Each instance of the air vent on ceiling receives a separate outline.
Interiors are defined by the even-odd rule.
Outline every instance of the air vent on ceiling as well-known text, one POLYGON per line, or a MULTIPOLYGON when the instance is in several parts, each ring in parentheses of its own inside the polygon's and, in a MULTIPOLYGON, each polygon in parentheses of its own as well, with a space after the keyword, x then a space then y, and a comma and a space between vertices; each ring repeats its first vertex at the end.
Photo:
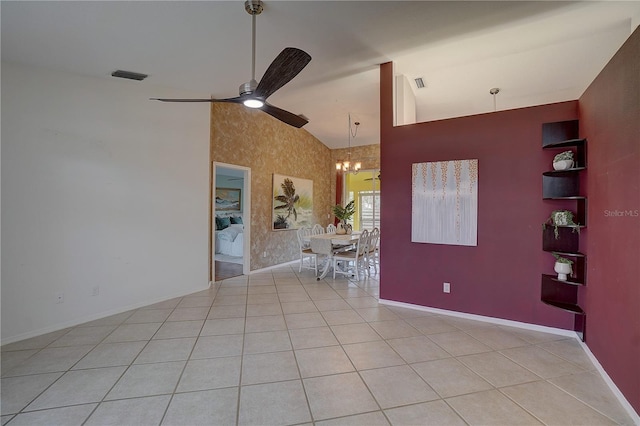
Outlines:
POLYGON ((423 79, 420 77, 416 78, 415 77, 415 82, 418 89, 426 87, 425 86, 423 79))
POLYGON ((129 71, 120 70, 116 70, 110 74, 114 77, 129 79, 135 80, 137 81, 141 81, 148 77, 148 75, 129 71))

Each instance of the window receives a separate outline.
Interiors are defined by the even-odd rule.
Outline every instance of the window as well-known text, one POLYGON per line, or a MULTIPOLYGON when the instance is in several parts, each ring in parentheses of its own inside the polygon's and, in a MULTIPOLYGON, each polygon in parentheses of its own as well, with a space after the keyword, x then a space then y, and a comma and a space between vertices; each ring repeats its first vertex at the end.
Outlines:
POLYGON ((380 191, 361 191, 359 194, 359 202, 360 206, 359 213, 359 219, 360 229, 364 229, 371 230, 375 227, 380 227, 380 191))
POLYGON ((380 227, 380 171, 376 169, 372 170, 361 170, 358 174, 348 173, 345 179, 345 185, 346 203, 355 199, 356 213, 349 222, 353 227, 354 230, 371 230, 375 227, 380 227))

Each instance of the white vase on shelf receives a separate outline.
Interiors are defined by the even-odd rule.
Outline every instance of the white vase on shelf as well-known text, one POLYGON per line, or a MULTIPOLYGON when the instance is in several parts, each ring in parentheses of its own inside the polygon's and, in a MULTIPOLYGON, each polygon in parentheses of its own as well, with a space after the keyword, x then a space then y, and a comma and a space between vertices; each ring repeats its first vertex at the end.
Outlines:
POLYGON ((568 275, 572 274, 572 268, 571 264, 567 263, 560 262, 556 262, 554 267, 554 271, 559 274, 557 279, 563 281, 567 281, 568 277, 568 275))

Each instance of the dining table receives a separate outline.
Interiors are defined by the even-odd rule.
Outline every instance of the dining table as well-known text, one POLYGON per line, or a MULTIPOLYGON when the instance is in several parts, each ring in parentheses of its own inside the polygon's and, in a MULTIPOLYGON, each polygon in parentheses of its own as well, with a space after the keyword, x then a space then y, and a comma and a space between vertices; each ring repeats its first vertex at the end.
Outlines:
MULTIPOLYGON (((317 279, 318 280, 324 279, 326 276, 332 263, 331 259, 334 251, 341 247, 346 249, 348 247, 357 243, 361 234, 359 231, 354 231, 349 234, 331 234, 327 233, 323 234, 310 235, 308 239, 311 244, 313 239, 326 241, 330 241, 332 247, 327 247, 327 249, 314 253, 327 256, 327 259, 320 275, 317 279)), ((314 245, 312 243, 312 251, 314 245)))

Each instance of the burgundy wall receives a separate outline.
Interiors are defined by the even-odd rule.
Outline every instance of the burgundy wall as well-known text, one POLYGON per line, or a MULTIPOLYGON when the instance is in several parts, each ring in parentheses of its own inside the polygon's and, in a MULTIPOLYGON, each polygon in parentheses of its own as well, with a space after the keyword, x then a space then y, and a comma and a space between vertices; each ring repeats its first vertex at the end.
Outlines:
POLYGON ((586 298, 587 326, 587 344, 604 368, 636 410, 640 413, 640 28, 636 30, 594 81, 579 100, 581 136, 588 138, 588 222, 589 238, 586 249, 588 253, 586 298))
POLYGON ((542 151, 542 123, 578 119, 577 101, 465 117, 398 127, 392 127, 392 64, 383 64, 381 68, 381 169, 385 171, 382 186, 383 199, 381 214, 384 239, 381 245, 381 258, 385 266, 381 270, 381 298, 420 305, 568 329, 573 328, 573 315, 540 302, 541 273, 553 273, 554 257, 542 251, 542 224, 555 207, 553 203, 542 200, 542 171, 550 170, 554 152, 542 151), (478 197, 478 246, 474 247, 411 243, 411 163, 475 158, 479 160, 478 197), (444 281, 451 283, 451 294, 442 293, 444 281))

